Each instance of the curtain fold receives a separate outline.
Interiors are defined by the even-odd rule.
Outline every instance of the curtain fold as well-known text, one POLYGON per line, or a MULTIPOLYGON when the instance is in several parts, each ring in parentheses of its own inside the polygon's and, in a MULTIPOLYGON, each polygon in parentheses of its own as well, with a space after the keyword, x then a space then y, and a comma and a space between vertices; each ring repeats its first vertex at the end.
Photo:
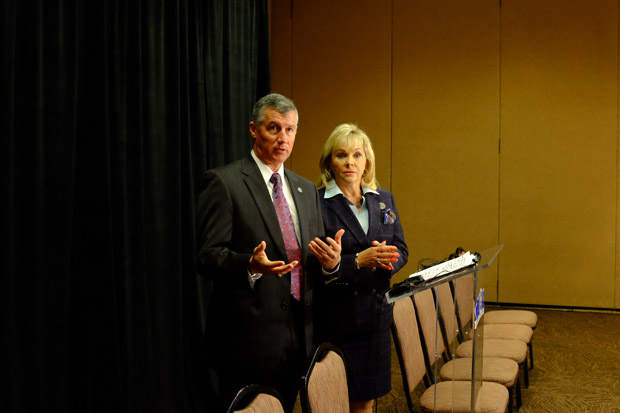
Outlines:
POLYGON ((2 267, 0 308, 3 322, 1 387, 9 390, 0 403, 0 410, 8 412, 51 411, 78 412, 200 412, 204 403, 199 361, 200 343, 209 287, 195 276, 194 206, 203 170, 243 157, 252 145, 247 128, 252 103, 269 91, 268 32, 267 0, 241 1, 121 1, 7 0, 1 5, 3 26, 0 44, 3 63, 0 67, 0 135, 2 267))

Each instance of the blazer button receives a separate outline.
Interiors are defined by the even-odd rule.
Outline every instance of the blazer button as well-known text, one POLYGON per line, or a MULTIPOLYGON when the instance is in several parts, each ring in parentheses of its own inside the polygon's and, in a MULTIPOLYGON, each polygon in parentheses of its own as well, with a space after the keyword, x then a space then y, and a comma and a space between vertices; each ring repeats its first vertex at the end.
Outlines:
POLYGON ((377 293, 376 289, 373 289, 371 292, 371 294, 376 294, 377 293))
POLYGON ((288 303, 284 302, 282 304, 281 302, 280 308, 283 310, 287 310, 288 308, 288 303))
POLYGON ((357 297, 358 296, 358 292, 356 291, 355 291, 352 293, 353 297, 357 297))

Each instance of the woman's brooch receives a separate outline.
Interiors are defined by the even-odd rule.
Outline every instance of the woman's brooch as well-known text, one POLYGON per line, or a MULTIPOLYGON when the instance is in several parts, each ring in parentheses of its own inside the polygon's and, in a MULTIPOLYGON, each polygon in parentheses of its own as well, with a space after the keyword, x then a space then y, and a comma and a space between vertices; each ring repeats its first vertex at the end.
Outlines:
POLYGON ((383 223, 386 224, 394 224, 395 220, 396 220, 396 216, 393 211, 389 208, 386 208, 386 206, 382 201, 380 204, 380 208, 382 212, 383 216, 383 223))

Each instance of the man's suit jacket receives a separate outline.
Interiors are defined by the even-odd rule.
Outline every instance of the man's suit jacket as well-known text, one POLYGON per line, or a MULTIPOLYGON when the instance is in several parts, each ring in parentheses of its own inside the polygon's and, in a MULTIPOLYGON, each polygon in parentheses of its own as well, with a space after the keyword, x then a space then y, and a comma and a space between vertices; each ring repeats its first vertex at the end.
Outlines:
MULTIPOLYGON (((214 362, 228 358, 229 368, 235 363, 244 370, 255 369, 259 372, 271 369, 279 363, 284 347, 290 343, 288 310, 290 298, 290 273, 282 277, 263 275, 251 289, 248 279, 248 264, 254 249, 262 240, 266 242, 266 253, 269 260, 289 262, 274 205, 259 169, 251 155, 241 160, 206 172, 197 210, 197 234, 199 250, 199 273, 213 281, 213 288, 207 316, 206 342, 214 362)), ((312 297, 314 284, 323 280, 320 264, 307 245, 313 238, 324 236, 319 197, 314 184, 289 170, 284 171, 290 185, 299 218, 303 273, 303 300, 306 356, 312 351, 312 297)))
POLYGON ((391 306, 387 305, 383 298, 385 293, 389 288, 391 277, 407 263, 408 251, 404 238, 402 227, 392 193, 379 188, 378 194, 369 192, 364 195, 368 209, 369 221, 368 235, 364 231, 350 207, 349 201, 341 194, 324 200, 325 187, 319 193, 326 236, 333 236, 335 232, 341 228, 345 229, 342 241, 340 276, 338 280, 320 289, 320 296, 316 298, 319 318, 319 329, 329 335, 338 334, 362 333, 377 329, 378 319, 391 320, 391 306), (374 240, 396 246, 400 255, 397 262, 392 263, 395 270, 363 268, 358 270, 353 267, 356 254, 370 247, 374 240), (385 223, 385 217, 391 210, 397 219, 392 223, 385 223))

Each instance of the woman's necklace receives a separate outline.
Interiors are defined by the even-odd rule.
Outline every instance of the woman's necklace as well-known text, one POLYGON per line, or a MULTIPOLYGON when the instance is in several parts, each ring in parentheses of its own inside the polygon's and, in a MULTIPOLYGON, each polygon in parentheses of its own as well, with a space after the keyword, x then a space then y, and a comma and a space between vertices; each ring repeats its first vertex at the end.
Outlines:
MULTIPOLYGON (((356 196, 350 195, 349 194, 345 195, 345 191, 344 190, 343 192, 341 187, 341 191, 346 198, 359 210, 360 210, 363 204, 364 200, 364 194, 360 186, 360 196, 359 201, 355 202, 352 200, 356 198, 356 196)), ((356 191, 352 191, 353 194, 356 191)))

